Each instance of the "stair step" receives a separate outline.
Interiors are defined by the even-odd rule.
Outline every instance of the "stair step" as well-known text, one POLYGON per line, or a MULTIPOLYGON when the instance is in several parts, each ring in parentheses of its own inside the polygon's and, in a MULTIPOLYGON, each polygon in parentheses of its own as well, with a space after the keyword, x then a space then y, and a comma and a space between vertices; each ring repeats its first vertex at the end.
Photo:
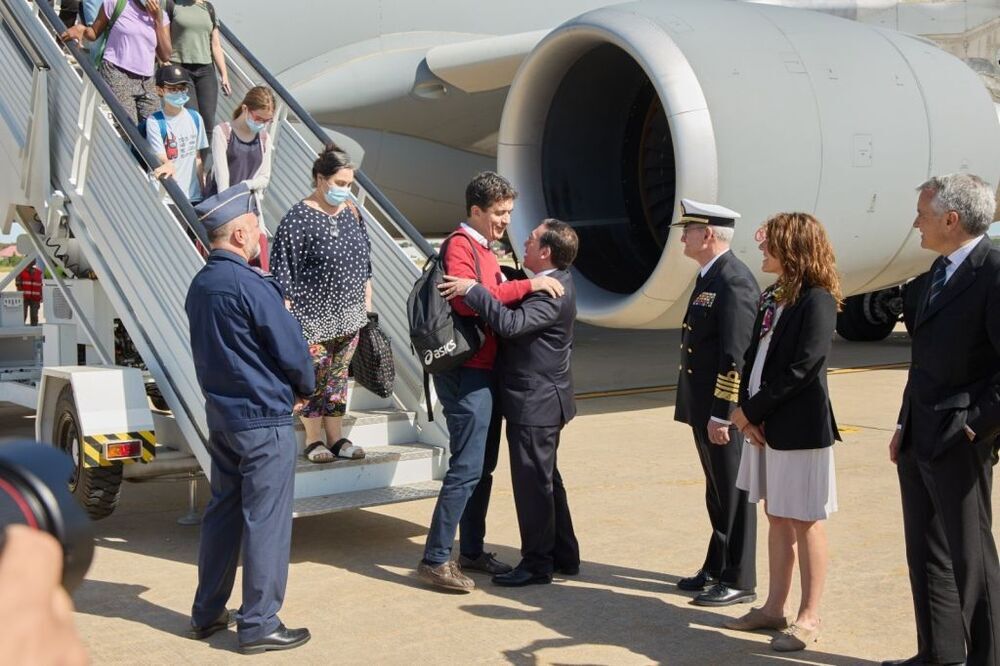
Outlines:
POLYGON ((328 496, 334 494, 408 485, 415 483, 443 479, 447 466, 446 453, 442 448, 411 441, 403 444, 385 445, 366 447, 366 458, 359 460, 338 459, 330 463, 312 463, 300 457, 298 462, 295 483, 295 499, 328 496))
POLYGON ((440 448, 419 443, 409 443, 367 447, 365 457, 357 460, 338 458, 331 462, 325 463, 315 463, 308 461, 301 453, 296 467, 296 473, 309 473, 326 471, 332 469, 339 469, 377 464, 392 463, 433 457, 440 448))
POLYGON ((359 508, 370 507, 436 497, 440 490, 441 482, 435 480, 413 483, 404 485, 341 493, 330 495, 297 499, 294 504, 293 516, 297 518, 359 508))
MULTIPOLYGON (((416 421, 416 412, 406 411, 393 407, 381 408, 350 411, 342 419, 343 436, 366 449, 373 447, 411 442, 417 438, 416 421)), ((296 435, 299 441, 299 451, 303 451, 305 444, 305 432, 300 419, 295 419, 296 435)))

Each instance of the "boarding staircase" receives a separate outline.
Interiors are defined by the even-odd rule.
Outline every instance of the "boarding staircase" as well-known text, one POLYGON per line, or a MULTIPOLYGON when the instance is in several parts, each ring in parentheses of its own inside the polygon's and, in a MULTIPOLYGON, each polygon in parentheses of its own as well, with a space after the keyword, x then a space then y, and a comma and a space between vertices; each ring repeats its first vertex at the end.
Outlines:
MULTIPOLYGON (((0 164, 0 209, 7 212, 1 228, 6 234, 15 218, 24 227, 35 251, 51 266, 63 299, 97 350, 100 364, 114 364, 114 350, 101 345, 93 322, 88 322, 72 290, 72 281, 96 276, 170 410, 154 410, 159 448, 154 463, 125 466, 126 479, 210 471, 206 417, 190 351, 188 323, 183 304, 190 281, 204 263, 189 234, 205 239, 192 207, 173 180, 153 181, 136 161, 136 152, 148 166, 158 163, 82 49, 58 42, 61 24, 49 3, 24 0, 0 0, 0 164), (81 259, 69 263, 69 244, 81 259), (176 216, 164 202, 166 198, 180 213, 176 216)), ((365 460, 316 465, 301 459, 295 476, 296 516, 434 496, 444 473, 447 433, 442 415, 429 422, 422 401, 422 370, 409 348, 404 299, 420 270, 399 246, 405 239, 427 256, 433 249, 360 170, 356 194, 372 244, 374 307, 393 346, 396 368, 395 394, 384 400, 352 384, 344 434, 368 450, 365 460)), ((217 122, 225 120, 252 85, 269 85, 279 100, 270 133, 275 150, 271 182, 263 198, 264 220, 273 231, 285 211, 308 191, 311 165, 328 135, 222 22, 220 30, 233 92, 220 100, 217 122)))

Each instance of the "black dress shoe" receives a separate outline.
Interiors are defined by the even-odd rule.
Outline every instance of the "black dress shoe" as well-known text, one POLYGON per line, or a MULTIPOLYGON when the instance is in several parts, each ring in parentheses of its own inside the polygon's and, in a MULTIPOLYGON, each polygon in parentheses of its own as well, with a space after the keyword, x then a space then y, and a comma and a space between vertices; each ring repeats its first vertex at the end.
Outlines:
POLYGON ((214 621, 205 626, 197 626, 192 622, 186 635, 190 638, 197 640, 201 640, 209 637, 218 632, 226 629, 235 624, 235 618, 231 610, 224 610, 214 621))
POLYGON ((536 573, 523 568, 515 567, 512 571, 505 573, 496 575, 492 577, 492 582, 497 585, 508 587, 518 587, 536 584, 547 584, 551 583, 552 578, 550 574, 546 574, 536 573))
POLYGON ((881 662, 882 666, 958 666, 965 663, 964 661, 949 662, 940 662, 928 661, 919 655, 916 655, 906 659, 892 660, 885 660, 881 662))
POLYGON ((701 606, 726 606, 741 603, 749 603, 756 600, 756 593, 752 590, 741 590, 730 587, 722 583, 718 583, 707 591, 695 597, 692 603, 701 606))
POLYGON ((244 654, 254 654, 267 651, 292 649, 301 646, 310 640, 311 636, 307 628, 287 629, 282 623, 276 630, 254 641, 240 644, 239 651, 244 654))
POLYGON ((682 578, 676 584, 679 589, 687 591, 702 591, 706 585, 713 585, 718 581, 704 570, 699 570, 696 574, 690 577, 682 578))
POLYGON ((579 574, 580 570, 579 563, 574 565, 556 565, 554 568, 554 573, 559 574, 565 576, 575 576, 579 574))

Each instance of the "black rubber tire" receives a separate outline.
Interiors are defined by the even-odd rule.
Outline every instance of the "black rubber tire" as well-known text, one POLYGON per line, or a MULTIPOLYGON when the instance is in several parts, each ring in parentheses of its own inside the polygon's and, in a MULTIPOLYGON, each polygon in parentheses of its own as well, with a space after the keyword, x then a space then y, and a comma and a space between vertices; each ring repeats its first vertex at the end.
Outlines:
POLYGON ((79 420, 71 385, 66 385, 59 394, 56 405, 52 439, 56 446, 73 457, 75 463, 73 475, 68 481, 70 491, 80 503, 91 519, 98 520, 111 515, 119 503, 121 493, 122 473, 122 465, 118 463, 110 467, 84 467, 81 446, 79 420))
POLYGON ((844 339, 855 342, 865 342, 882 340, 889 336, 897 323, 895 319, 891 318, 883 322, 872 322, 866 315, 865 309, 866 305, 865 300, 866 294, 845 298, 842 312, 838 313, 836 331, 844 339))

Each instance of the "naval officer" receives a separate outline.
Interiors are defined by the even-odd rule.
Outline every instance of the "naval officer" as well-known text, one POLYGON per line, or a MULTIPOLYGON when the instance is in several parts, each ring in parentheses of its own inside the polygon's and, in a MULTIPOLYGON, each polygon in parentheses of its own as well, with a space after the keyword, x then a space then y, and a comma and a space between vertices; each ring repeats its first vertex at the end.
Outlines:
POLYGON ((729 415, 737 405, 743 356, 749 344, 755 319, 759 289, 751 270, 729 250, 738 213, 724 207, 682 199, 682 218, 672 226, 681 226, 684 254, 699 263, 700 269, 683 324, 675 420, 691 425, 696 446, 706 479, 706 503, 712 531, 704 563, 696 574, 678 581, 679 589, 697 591, 710 587, 695 598, 696 605, 720 606, 753 601, 755 597, 755 548, 756 522, 755 505, 748 502, 747 493, 735 487, 742 449, 742 435, 730 424, 729 415))
POLYGON ((207 407, 212 497, 203 520, 199 558, 199 582, 193 606, 189 636, 200 640, 228 627, 231 617, 225 606, 231 594, 242 546, 243 572, 242 605, 236 617, 240 651, 246 653, 295 648, 311 638, 307 629, 287 629, 277 617, 285 592, 290 551, 294 473, 298 448, 292 422, 293 405, 314 391, 315 371, 299 323, 285 308, 282 290, 273 278, 248 264, 259 252, 259 233, 254 198, 244 182, 202 202, 196 209, 210 240, 211 253, 189 288, 185 305, 189 320, 193 359, 207 407))

